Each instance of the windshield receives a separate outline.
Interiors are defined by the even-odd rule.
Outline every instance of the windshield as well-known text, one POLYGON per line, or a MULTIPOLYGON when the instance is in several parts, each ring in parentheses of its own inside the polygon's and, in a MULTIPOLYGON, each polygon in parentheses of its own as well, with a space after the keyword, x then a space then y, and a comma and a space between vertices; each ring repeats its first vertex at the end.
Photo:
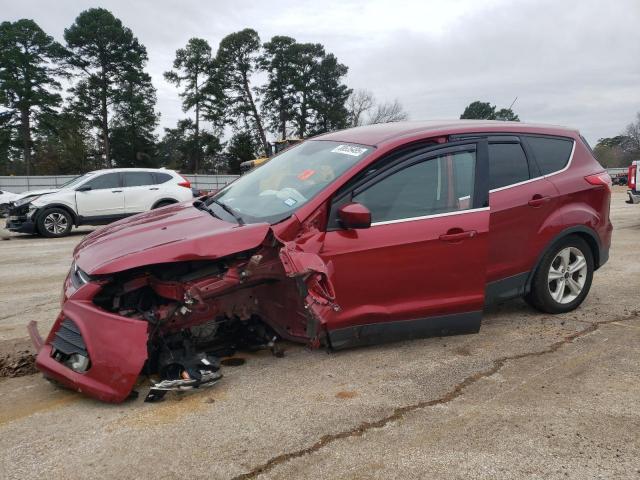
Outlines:
POLYGON ((67 188, 75 186, 94 175, 94 172, 89 172, 89 173, 76 177, 60 186, 59 188, 67 188))
POLYGON ((320 192, 348 169, 357 163, 372 151, 372 147, 341 142, 325 141, 305 141, 281 153, 266 163, 243 176, 228 186, 211 199, 207 204, 216 203, 226 206, 246 223, 262 221, 275 223, 286 218, 320 192))

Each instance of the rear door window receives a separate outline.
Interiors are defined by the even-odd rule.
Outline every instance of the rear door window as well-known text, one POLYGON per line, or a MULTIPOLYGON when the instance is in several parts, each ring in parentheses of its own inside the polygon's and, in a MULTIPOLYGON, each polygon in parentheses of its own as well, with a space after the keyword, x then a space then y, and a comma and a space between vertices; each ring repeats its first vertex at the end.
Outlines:
POLYGON ((543 137, 535 137, 531 136, 525 138, 543 175, 553 173, 563 169, 568 163, 573 147, 573 141, 566 139, 543 137))
POLYGON ((150 185, 154 185, 155 183, 154 177, 152 172, 125 172, 124 175, 124 186, 127 187, 145 186, 150 185))
POLYGON ((519 143, 489 143, 489 155, 490 189, 496 189, 518 183, 529 179, 529 169, 527 159, 522 147, 519 143))
POLYGON ((120 177, 119 173, 108 173, 96 177, 89 181, 82 186, 89 186, 93 190, 116 188, 120 187, 120 177))

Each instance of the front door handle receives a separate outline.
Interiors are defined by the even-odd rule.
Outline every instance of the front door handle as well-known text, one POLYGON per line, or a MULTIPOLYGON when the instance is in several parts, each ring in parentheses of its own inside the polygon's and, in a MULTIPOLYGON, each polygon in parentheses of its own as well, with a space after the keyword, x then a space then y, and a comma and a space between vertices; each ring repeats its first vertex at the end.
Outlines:
POLYGON ((122 193, 122 190, 113 190, 112 193, 122 193))
POLYGON ((439 238, 441 241, 450 242, 458 242, 468 238, 472 238, 477 235, 477 231, 471 230, 464 231, 458 228, 453 228, 455 229, 451 229, 445 234, 440 235, 439 238))
POLYGON ((529 200, 528 205, 535 208, 536 207, 540 207, 547 203, 551 200, 551 196, 543 196, 539 194, 537 194, 533 196, 531 200, 529 200))
POLYGON ((149 190, 159 190, 159 187, 151 187, 153 188, 149 188, 149 190))

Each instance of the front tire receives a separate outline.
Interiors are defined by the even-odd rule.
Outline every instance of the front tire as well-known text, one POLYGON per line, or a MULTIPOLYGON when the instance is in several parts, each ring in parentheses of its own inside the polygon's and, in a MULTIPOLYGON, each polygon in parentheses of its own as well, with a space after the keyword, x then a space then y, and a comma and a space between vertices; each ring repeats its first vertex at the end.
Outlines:
POLYGON ((589 292, 592 281, 594 266, 593 254, 587 242, 576 236, 568 236, 555 244, 544 256, 534 276, 531 287, 531 291, 525 298, 533 307, 544 312, 553 314, 564 313, 574 310, 583 302, 589 292))
POLYGON ((44 211, 39 217, 37 221, 37 228, 39 233, 45 237, 52 238, 59 238, 68 235, 72 227, 72 219, 70 214, 65 210, 58 208, 52 208, 44 211))

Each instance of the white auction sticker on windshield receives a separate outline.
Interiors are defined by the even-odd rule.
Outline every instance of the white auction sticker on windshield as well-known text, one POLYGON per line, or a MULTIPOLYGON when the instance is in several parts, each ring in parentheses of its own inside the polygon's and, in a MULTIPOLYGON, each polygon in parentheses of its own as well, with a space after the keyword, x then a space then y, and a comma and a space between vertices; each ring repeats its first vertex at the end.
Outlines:
POLYGON ((344 154, 352 156, 359 156, 367 150, 367 148, 357 146, 347 145, 340 145, 332 150, 330 151, 333 153, 337 153, 344 154))
POLYGON ((290 207, 296 204, 297 202, 296 200, 292 198, 287 198, 289 199, 284 200, 284 203, 290 207))

